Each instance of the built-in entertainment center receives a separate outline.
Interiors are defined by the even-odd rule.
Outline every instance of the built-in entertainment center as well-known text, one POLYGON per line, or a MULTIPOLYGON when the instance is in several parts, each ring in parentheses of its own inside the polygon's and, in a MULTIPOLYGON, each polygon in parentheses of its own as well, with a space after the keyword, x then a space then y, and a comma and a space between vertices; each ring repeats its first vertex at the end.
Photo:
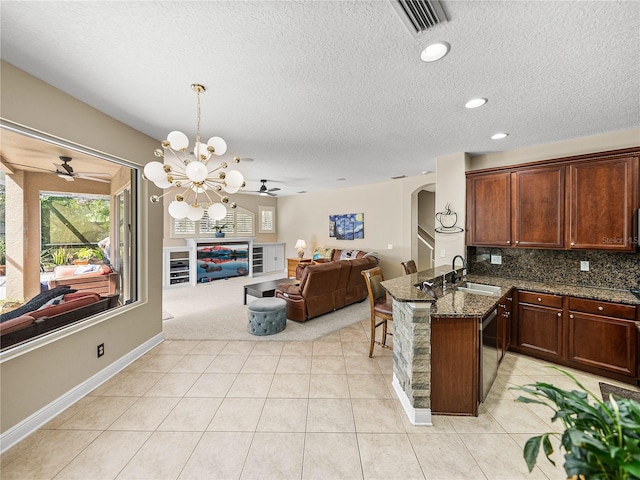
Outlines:
POLYGON ((163 287, 205 284, 217 280, 243 276, 253 276, 281 271, 285 272, 285 243, 255 243, 253 237, 239 237, 215 238, 193 238, 185 239, 185 246, 164 247, 163 256, 163 287))

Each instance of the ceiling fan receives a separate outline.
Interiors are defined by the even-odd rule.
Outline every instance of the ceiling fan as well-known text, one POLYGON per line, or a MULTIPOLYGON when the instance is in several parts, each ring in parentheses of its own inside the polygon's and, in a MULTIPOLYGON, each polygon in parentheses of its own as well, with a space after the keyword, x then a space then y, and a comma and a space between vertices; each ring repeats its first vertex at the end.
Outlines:
POLYGON ((31 169, 42 170, 56 175, 68 181, 74 181, 76 178, 89 180, 104 183, 110 183, 111 175, 108 173, 75 172, 73 168, 69 163, 73 158, 66 156, 59 156, 59 158, 62 162, 62 164, 52 164, 57 168, 54 170, 48 169, 31 164, 31 165, 9 162, 3 161, 8 166, 13 166, 24 167, 28 170, 31 169))
POLYGON ((105 173, 74 172, 73 168, 70 164, 72 158, 67 156, 60 156, 59 159, 64 163, 60 164, 53 163, 56 169, 55 173, 60 177, 68 181, 74 181, 75 178, 90 180, 105 183, 110 183, 110 174, 105 173))
POLYGON ((262 184, 260 188, 257 192, 261 195, 266 196, 278 196, 275 194, 271 192, 279 191, 281 189, 277 187, 268 189, 266 185, 267 180, 262 179, 264 180, 259 180, 262 184))

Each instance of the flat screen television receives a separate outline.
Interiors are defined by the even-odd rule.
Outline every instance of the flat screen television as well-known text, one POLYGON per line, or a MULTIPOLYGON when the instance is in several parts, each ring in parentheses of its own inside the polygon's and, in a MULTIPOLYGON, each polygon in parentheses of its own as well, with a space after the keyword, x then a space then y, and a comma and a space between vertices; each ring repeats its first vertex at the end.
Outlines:
POLYGON ((218 243, 204 244, 199 243, 196 248, 197 256, 197 283, 206 283, 218 279, 223 279, 240 276, 247 276, 249 273, 249 243, 228 243, 222 244, 218 243))

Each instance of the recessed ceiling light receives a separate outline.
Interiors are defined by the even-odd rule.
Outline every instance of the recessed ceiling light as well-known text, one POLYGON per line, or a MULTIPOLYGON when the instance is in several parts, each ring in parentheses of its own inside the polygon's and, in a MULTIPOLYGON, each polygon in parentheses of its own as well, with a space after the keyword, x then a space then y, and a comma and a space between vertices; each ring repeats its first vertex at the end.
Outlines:
POLYGON ((465 108, 471 109, 480 107, 486 104, 488 100, 485 98, 475 98, 470 100, 465 104, 465 108))
POLYGON ((444 57, 448 53, 450 49, 450 45, 446 42, 440 41, 429 45, 422 51, 421 55, 421 59, 426 62, 433 62, 438 60, 444 57))
POLYGON ((502 139, 506 138, 509 134, 507 133, 497 133, 493 135, 492 134, 491 139, 496 140, 502 139))

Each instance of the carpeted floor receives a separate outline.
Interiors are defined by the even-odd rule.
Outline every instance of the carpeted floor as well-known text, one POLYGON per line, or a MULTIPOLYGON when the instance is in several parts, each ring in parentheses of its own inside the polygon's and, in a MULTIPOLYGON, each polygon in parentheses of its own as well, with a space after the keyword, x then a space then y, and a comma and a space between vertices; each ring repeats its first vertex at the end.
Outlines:
MULTIPOLYGON (((285 330, 275 335, 263 336, 255 336, 247 332, 247 306, 243 304, 243 285, 282 278, 284 274, 280 273, 276 275, 267 275, 256 277, 240 277, 193 286, 183 286, 163 289, 163 329, 166 340, 243 340, 302 341, 314 340, 345 327, 369 318, 370 314, 369 304, 367 300, 301 323, 288 320, 285 330)), ((248 296, 246 301, 249 303, 256 298, 248 296)))

